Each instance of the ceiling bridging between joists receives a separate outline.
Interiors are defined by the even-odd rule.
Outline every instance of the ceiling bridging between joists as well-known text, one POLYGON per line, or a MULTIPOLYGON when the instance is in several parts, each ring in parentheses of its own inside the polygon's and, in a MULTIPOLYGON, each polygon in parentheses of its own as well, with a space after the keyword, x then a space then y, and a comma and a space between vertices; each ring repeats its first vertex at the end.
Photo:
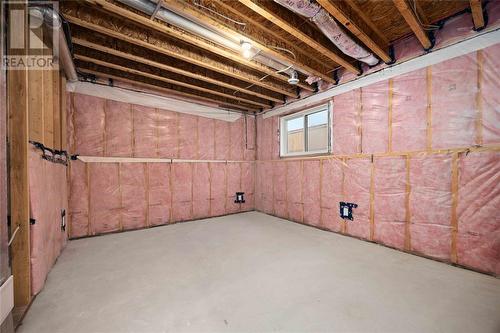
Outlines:
MULTIPOLYGON (((345 55, 316 27, 305 18, 270 0, 183 0, 151 1, 149 13, 138 11, 115 0, 83 0, 79 2, 61 2, 62 14, 72 26, 72 37, 79 71, 100 77, 132 83, 167 93, 218 104, 224 107, 253 112, 269 109, 300 98, 299 90, 307 91, 306 96, 317 91, 317 87, 306 84, 304 75, 299 75, 300 83, 292 87, 288 82, 290 72, 280 73, 271 62, 261 61, 260 56, 270 57, 282 65, 316 77, 331 86, 336 84, 336 74, 345 72, 360 73, 362 67, 357 60, 345 55), (249 41, 260 53, 253 59, 247 59, 234 47, 228 47, 197 34, 159 20, 165 9, 181 15, 202 27, 207 27, 233 41, 249 41)), ((432 47, 432 36, 428 33, 427 26, 456 13, 470 6, 476 30, 485 27, 484 6, 480 0, 458 0, 454 2, 407 0, 377 1, 317 0, 318 5, 340 24, 357 43, 386 63, 395 61, 389 51, 391 43, 407 34, 414 34, 425 50, 432 47)))

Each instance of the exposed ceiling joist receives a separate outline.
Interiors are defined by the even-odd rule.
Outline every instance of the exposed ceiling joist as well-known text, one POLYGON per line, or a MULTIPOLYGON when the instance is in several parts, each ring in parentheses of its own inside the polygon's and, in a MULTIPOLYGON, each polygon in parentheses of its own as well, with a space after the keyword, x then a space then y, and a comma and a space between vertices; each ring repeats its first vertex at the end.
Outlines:
MULTIPOLYGON (((273 69, 263 65, 257 62, 246 59, 242 56, 228 51, 223 48, 179 30, 152 20, 147 17, 140 15, 104 0, 86 0, 86 2, 97 6, 112 14, 117 15, 164 34, 168 36, 176 38, 182 41, 203 49, 260 72, 287 83, 288 77, 280 73, 278 73, 273 69)), ((300 84, 299 86, 310 91, 314 91, 315 90, 306 84, 300 84)), ((291 97, 296 97, 296 95, 287 91, 287 95, 291 97)))
POLYGON ((90 69, 80 67, 79 70, 80 72, 92 75, 104 79, 111 79, 117 81, 119 81, 139 87, 154 91, 165 93, 171 96, 177 96, 182 98, 186 98, 192 100, 196 100, 204 102, 210 105, 217 105, 221 107, 230 108, 247 111, 256 112, 261 110, 254 108, 236 104, 221 102, 214 100, 214 99, 186 93, 147 83, 129 79, 124 77, 90 69))
POLYGON ((474 25, 474 26, 476 30, 481 29, 485 27, 485 20, 483 10, 482 1, 480 0, 470 0, 470 4, 474 25))
POLYGON ((176 58, 193 64, 246 82, 292 97, 296 97, 296 93, 291 92, 278 86, 268 82, 260 81, 259 78, 254 78, 228 69, 222 66, 216 66, 213 64, 176 51, 165 48, 140 39, 128 36, 118 31, 107 28, 73 16, 65 13, 66 20, 71 23, 91 30, 126 42, 132 44, 143 47, 150 50, 176 58))
POLYGON ((432 44, 427 33, 419 22, 418 19, 406 0, 393 0, 396 7, 414 33, 424 49, 430 49, 432 46, 432 44))
MULTIPOLYGON (((228 25, 207 15, 206 13, 194 8, 188 3, 175 0, 172 0, 165 4, 165 7, 188 16, 206 25, 213 27, 229 36, 242 40, 252 40, 253 45, 258 49, 265 53, 270 55, 282 62, 293 65, 296 69, 318 77, 327 82, 332 83, 336 83, 332 76, 327 74, 328 70, 327 68, 323 68, 323 72, 307 63, 309 63, 311 59, 301 59, 298 53, 295 59, 288 54, 286 54, 278 51, 271 46, 267 46, 262 36, 256 36, 236 31, 228 25)), ((354 66, 347 68, 350 72, 359 73, 359 69, 354 66)), ((293 49, 291 45, 286 46, 293 49)))
MULTIPOLYGON (((223 0, 212 0, 215 5, 216 3, 217 8, 221 8, 229 13, 239 20, 244 21, 244 22, 255 26, 270 36, 272 36, 277 42, 285 44, 290 42, 288 39, 280 34, 274 26, 269 27, 250 16, 240 12, 232 2, 228 2, 223 0)), ((307 52, 308 51, 298 47, 295 51, 305 57, 310 56, 307 52)))
POLYGON ((101 45, 79 38, 73 38, 72 40, 73 44, 84 46, 96 50, 112 55, 154 67, 179 74, 184 76, 203 81, 237 91, 240 91, 247 94, 252 95, 278 103, 283 103, 283 100, 246 89, 218 80, 210 78, 210 77, 183 70, 176 67, 167 65, 138 56, 101 45))
POLYGON ((311 29, 312 33, 308 34, 303 31, 299 28, 299 23, 286 11, 282 10, 278 5, 271 1, 249 0, 239 0, 239 2, 258 14, 265 18, 277 26, 300 40, 309 46, 338 64, 352 72, 360 70, 350 62, 353 60, 351 60, 339 51, 333 51, 335 48, 327 38, 319 32, 311 29))
POLYGON ((142 71, 129 67, 122 66, 117 64, 93 58, 78 54, 76 53, 75 58, 83 61, 93 63, 101 66, 118 70, 124 72, 141 76, 179 86, 206 93, 213 95, 224 97, 230 99, 243 102, 260 107, 266 108, 270 108, 269 104, 243 98, 213 90, 205 88, 192 84, 184 82, 171 79, 166 77, 142 71))
POLYGON ((374 31, 368 23, 353 9, 348 1, 338 0, 334 1, 328 0, 317 0, 318 3, 355 36, 370 50, 386 63, 392 62, 392 60, 388 52, 388 43, 383 40, 376 31, 374 31))

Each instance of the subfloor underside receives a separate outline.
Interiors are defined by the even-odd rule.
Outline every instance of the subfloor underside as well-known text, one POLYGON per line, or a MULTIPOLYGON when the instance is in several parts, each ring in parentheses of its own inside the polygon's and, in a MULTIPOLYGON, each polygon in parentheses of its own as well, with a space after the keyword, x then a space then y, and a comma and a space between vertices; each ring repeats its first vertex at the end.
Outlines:
POLYGON ((131 232, 70 241, 48 277, 46 286, 36 298, 18 332, 73 332, 259 332, 292 331, 317 332, 500 332, 500 280, 495 278, 336 234, 322 231, 256 212, 240 214, 131 232))

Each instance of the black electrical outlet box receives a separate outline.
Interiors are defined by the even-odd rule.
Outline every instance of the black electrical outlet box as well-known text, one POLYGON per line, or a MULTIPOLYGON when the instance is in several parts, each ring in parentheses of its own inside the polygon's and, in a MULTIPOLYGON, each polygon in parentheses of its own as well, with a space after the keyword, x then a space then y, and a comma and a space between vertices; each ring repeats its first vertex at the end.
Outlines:
POLYGON ((234 202, 235 203, 245 203, 244 194, 244 192, 236 192, 236 198, 234 202))
POLYGON ((61 212, 61 231, 65 231, 66 229, 66 213, 65 209, 62 209, 61 212))
POLYGON ((344 219, 353 220, 353 208, 357 208, 358 206, 357 204, 353 203, 344 202, 340 202, 340 217, 344 219))

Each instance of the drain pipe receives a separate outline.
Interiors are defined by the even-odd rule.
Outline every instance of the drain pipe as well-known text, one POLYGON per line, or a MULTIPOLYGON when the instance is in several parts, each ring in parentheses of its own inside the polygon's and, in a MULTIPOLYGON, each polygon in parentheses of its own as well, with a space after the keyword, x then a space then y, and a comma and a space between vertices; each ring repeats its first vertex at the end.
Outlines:
POLYGON ((58 58, 66 77, 69 82, 74 82, 78 81, 78 78, 70 49, 62 25, 62 20, 58 13, 52 9, 47 7, 30 7, 29 12, 30 18, 36 20, 39 22, 43 22, 47 28, 57 33, 59 47, 55 51, 54 55, 58 58))

